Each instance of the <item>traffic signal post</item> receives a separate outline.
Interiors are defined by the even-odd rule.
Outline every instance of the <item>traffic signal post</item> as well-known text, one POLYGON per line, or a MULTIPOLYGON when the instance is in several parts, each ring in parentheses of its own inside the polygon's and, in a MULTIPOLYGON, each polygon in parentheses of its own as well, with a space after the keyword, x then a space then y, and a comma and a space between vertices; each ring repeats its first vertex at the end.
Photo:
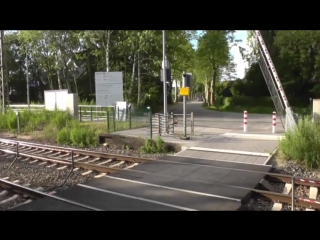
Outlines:
POLYGON ((189 96, 190 88, 189 89, 190 85, 191 84, 187 84, 187 82, 188 74, 185 72, 183 72, 182 78, 183 76, 182 83, 183 87, 181 88, 180 89, 180 96, 183 96, 183 136, 179 139, 188 140, 191 138, 187 136, 187 130, 186 113, 186 97, 189 96))

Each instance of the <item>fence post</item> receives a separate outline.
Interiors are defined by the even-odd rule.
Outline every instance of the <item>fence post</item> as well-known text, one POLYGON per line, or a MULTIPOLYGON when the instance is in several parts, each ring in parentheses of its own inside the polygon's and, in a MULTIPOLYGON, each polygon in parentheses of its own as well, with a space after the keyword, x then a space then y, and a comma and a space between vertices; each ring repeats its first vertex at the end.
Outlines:
POLYGON ((119 120, 120 115, 119 112, 119 107, 117 107, 117 111, 118 115, 117 113, 118 117, 118 122, 119 120))
POLYGON ((272 133, 275 133, 276 129, 275 131, 276 127, 276 112, 273 112, 272 123, 272 133))
POLYGON ((90 107, 90 115, 91 123, 93 120, 93 116, 92 115, 93 111, 92 113, 92 107, 90 107))
POLYGON ((172 120, 172 132, 174 135, 174 123, 175 125, 174 120, 174 114, 175 113, 171 112, 172 120))
POLYGON ((20 133, 20 112, 18 111, 16 111, 17 121, 17 133, 20 133))
POLYGON ((107 129, 109 132, 110 128, 110 122, 109 115, 109 111, 108 108, 106 113, 107 121, 107 129))
POLYGON ((194 136, 194 115, 192 111, 191 114, 191 136, 194 136))
POLYGON ((149 121, 150 125, 149 123, 150 127, 150 139, 152 139, 152 112, 150 107, 148 107, 149 111, 149 121))
POLYGON ((132 125, 131 116, 131 108, 129 109, 128 110, 129 124, 129 129, 132 129, 132 125))
POLYGON ((161 137, 161 114, 158 114, 158 133, 161 137))
POLYGON ((83 108, 79 107, 79 120, 81 123, 82 119, 82 113, 81 109, 83 108))
POLYGON ((247 132, 247 121, 248 115, 247 111, 244 111, 244 119, 242 120, 244 120, 243 124, 244 132, 247 132))
POLYGON ((116 129, 116 107, 114 107, 113 114, 113 130, 115 133, 116 129))

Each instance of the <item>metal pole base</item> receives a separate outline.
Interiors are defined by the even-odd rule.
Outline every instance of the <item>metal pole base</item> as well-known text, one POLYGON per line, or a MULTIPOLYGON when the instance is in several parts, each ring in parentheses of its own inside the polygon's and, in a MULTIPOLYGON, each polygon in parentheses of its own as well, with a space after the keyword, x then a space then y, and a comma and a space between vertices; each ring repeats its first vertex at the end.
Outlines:
POLYGON ((179 138, 182 140, 190 140, 190 137, 189 136, 183 137, 185 136, 179 138))

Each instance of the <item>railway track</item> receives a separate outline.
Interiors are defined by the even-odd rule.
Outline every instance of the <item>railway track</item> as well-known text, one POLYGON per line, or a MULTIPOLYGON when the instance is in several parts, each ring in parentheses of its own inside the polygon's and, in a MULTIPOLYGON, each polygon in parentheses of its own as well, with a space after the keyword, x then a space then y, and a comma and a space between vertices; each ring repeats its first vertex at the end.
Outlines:
MULTIPOLYGON (((10 157, 15 156, 13 162, 17 160, 22 161, 27 161, 31 164, 37 164, 42 165, 46 164, 46 167, 61 170, 71 167, 71 171, 77 171, 81 169, 87 170, 81 174, 84 175, 90 174, 94 171, 100 174, 94 177, 100 177, 106 174, 110 174, 121 171, 138 171, 131 168, 141 163, 152 161, 169 162, 165 160, 150 160, 150 159, 112 154, 99 152, 87 151, 77 149, 37 144, 28 142, 16 141, 5 139, 0 139, 0 153, 5 157, 10 157)), ((320 179, 315 179, 303 178, 287 175, 271 173, 263 173, 265 176, 264 180, 268 182, 273 182, 285 184, 284 190, 280 193, 275 191, 271 188, 250 189, 252 198, 275 202, 272 210, 276 211, 280 211, 285 207, 290 206, 292 210, 298 208, 309 211, 320 210, 320 202, 318 194, 318 189, 320 186, 320 179), (301 188, 307 188, 308 196, 298 196, 296 189, 301 188)), ((257 173, 256 171, 240 170, 251 172, 257 173)), ((1 181, 5 181, 0 179, 0 188, 1 186, 1 181)))
POLYGON ((79 203, 70 200, 55 196, 55 191, 51 191, 47 192, 41 187, 33 188, 29 188, 30 184, 26 184, 20 185, 18 180, 10 182, 8 177, 0 179, 0 210, 10 210, 21 205, 26 204, 40 198, 47 197, 70 204, 86 209, 96 211, 102 211, 99 209, 79 203))
POLYGON ((262 200, 273 201, 274 204, 271 210, 274 211, 281 211, 284 209, 289 207, 293 212, 296 209, 307 211, 320 211, 320 197, 318 192, 320 185, 320 179, 303 178, 294 176, 279 174, 268 173, 263 180, 267 180, 269 182, 284 183, 285 185, 281 193, 270 191, 254 189, 252 191, 252 197, 257 198, 262 200), (308 195, 303 194, 303 196, 296 190, 303 188, 308 195))
POLYGON ((150 159, 135 157, 111 154, 99 152, 87 151, 76 149, 45 145, 19 141, 15 141, 4 139, 0 139, 0 151, 4 157, 11 157, 14 153, 15 157, 15 160, 23 161, 27 161, 31 164, 48 165, 45 167, 51 168, 55 167, 59 170, 63 170, 71 166, 72 166, 74 172, 80 169, 86 169, 87 171, 82 173, 83 176, 91 173, 94 171, 101 173, 101 175, 117 172, 121 169, 129 169, 141 163, 150 161, 150 159))

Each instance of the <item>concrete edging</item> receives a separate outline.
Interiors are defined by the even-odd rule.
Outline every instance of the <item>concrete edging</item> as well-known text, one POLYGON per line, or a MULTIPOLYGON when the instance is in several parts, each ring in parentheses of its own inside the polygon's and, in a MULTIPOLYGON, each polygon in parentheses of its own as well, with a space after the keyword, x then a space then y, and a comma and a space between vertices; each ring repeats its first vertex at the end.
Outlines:
POLYGON ((226 133, 222 135, 222 136, 238 138, 247 139, 265 140, 281 140, 285 137, 283 136, 276 135, 258 134, 254 134, 236 133, 226 133))
POLYGON ((271 154, 265 153, 254 152, 238 151, 231 150, 217 149, 204 148, 198 147, 191 147, 187 149, 190 150, 203 151, 212 152, 225 153, 234 154, 247 155, 258 156, 269 157, 270 155, 271 154))
POLYGON ((277 151, 277 149, 276 147, 267 159, 262 165, 269 165, 269 163, 272 159, 277 151))

